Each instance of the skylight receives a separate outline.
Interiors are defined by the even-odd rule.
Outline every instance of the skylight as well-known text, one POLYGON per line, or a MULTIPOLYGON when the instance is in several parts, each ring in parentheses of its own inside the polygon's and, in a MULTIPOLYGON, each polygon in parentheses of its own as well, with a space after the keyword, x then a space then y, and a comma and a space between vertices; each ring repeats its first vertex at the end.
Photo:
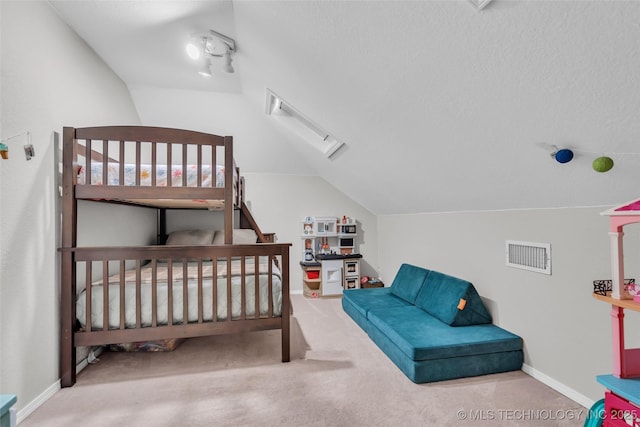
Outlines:
POLYGON ((492 0, 469 0, 479 9, 477 10, 481 10, 489 4, 492 0))
POLYGON ((267 88, 266 113, 270 115, 310 144, 325 155, 326 157, 331 158, 344 143, 338 140, 327 131, 303 114, 289 103, 267 88))

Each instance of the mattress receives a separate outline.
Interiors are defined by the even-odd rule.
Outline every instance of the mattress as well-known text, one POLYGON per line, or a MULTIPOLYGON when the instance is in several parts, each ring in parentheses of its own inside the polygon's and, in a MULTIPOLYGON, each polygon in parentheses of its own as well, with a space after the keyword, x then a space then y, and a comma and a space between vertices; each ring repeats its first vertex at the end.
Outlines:
MULTIPOLYGON (((158 263, 156 270, 156 289, 157 325, 167 325, 169 316, 168 311, 169 289, 171 287, 173 324, 181 324, 184 317, 189 322, 197 322, 199 317, 198 312, 199 299, 198 268, 196 262, 189 262, 186 278, 181 263, 173 264, 171 277, 169 281, 167 263, 158 263), (187 299, 187 313, 183 312, 185 295, 187 299), (185 281, 187 292, 183 292, 185 281)), ((202 312, 204 321, 213 321, 213 289, 216 288, 216 320, 221 321, 227 320, 227 275, 231 274, 231 319, 240 319, 242 314, 242 279, 239 260, 234 260, 231 269, 227 269, 227 262, 218 262, 215 278, 212 272, 213 267, 211 262, 203 262, 202 285, 202 312)), ((136 270, 128 270, 125 274, 125 284, 121 286, 119 273, 109 277, 108 286, 109 328, 114 329, 120 328, 120 289, 124 287, 125 328, 136 328, 136 270)), ((257 276, 255 272, 255 264, 252 257, 250 262, 245 263, 245 317, 255 317, 255 307, 256 279, 258 283, 259 311, 260 316, 267 316, 269 305, 268 264, 260 263, 257 276)), ((142 327, 152 326, 153 287, 151 279, 153 274, 151 264, 141 268, 140 293, 141 323, 142 327)), ((101 280, 91 285, 91 325, 93 330, 103 329, 103 311, 105 286, 101 280)), ((281 316, 282 294, 282 285, 280 272, 276 266, 272 264, 272 297, 273 317, 281 316)), ((85 288, 78 296, 76 304, 76 316, 84 330, 86 325, 86 305, 87 293, 85 288)))
MULTIPOLYGON (((183 175, 186 175, 186 186, 191 187, 224 187, 225 169, 223 165, 216 165, 215 170, 209 165, 202 165, 201 180, 201 184, 198 186, 198 169, 196 165, 187 165, 185 169, 180 165, 156 165, 156 186, 162 187, 167 185, 169 178, 172 187, 181 187, 183 184, 183 175)), ((89 173, 90 180, 87 182, 85 177, 84 166, 80 166, 78 173, 78 184, 105 185, 120 185, 119 181, 120 177, 120 164, 115 162, 107 163, 107 183, 103 182, 103 163, 92 162, 89 173)), ((124 164, 124 186, 136 186, 137 168, 135 164, 124 164)), ((152 166, 147 164, 140 164, 140 186, 152 186, 152 166)))

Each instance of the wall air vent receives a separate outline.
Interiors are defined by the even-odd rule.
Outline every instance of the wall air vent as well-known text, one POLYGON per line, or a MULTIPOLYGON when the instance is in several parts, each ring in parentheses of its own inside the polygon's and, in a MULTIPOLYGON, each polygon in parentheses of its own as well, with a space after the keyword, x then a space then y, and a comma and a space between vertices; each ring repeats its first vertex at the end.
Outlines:
POLYGON ((550 244, 507 240, 506 243, 506 265, 512 267, 541 273, 551 275, 551 267, 550 244))
POLYGON ((327 131, 303 114, 289 103, 267 88, 266 105, 265 112, 270 115, 321 152, 330 159, 345 143, 339 141, 327 131))

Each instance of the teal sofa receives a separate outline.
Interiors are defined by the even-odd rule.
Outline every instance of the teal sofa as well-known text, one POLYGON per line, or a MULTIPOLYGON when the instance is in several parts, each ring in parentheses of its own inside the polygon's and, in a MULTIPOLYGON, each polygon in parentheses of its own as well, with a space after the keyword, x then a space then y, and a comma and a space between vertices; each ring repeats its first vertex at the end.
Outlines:
POLYGON ((408 264, 402 264, 390 287, 347 290, 343 291, 342 306, 345 311, 368 335, 375 344, 388 356, 409 379, 416 383, 424 383, 503 372, 521 369, 523 361, 522 338, 491 323, 492 318, 471 282, 408 264))

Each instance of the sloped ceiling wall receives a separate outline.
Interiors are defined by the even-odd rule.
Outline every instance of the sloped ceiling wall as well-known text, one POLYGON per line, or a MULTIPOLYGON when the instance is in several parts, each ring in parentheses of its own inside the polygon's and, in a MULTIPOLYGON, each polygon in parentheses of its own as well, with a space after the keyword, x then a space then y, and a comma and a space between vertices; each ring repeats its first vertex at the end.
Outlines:
POLYGON ((142 76, 145 65, 125 68, 127 52, 114 27, 97 21, 118 17, 112 2, 52 2, 55 8, 128 84, 144 124, 186 124, 206 131, 212 122, 195 123, 192 119, 223 108, 248 120, 235 123, 227 132, 243 134, 242 127, 257 125, 261 137, 245 132, 238 160, 245 171, 319 175, 376 214, 609 205, 637 197, 640 174, 640 24, 640 3, 620 1, 519 1, 495 0, 480 12, 468 1, 242 1, 227 2, 131 2, 125 24, 126 46, 142 40, 152 44, 149 34, 162 30, 166 63, 151 54, 155 72, 168 78, 142 76), (224 86, 224 80, 194 81, 195 71, 185 58, 182 41, 191 32, 209 28, 225 32, 237 40, 236 72, 224 86), (348 145, 330 161, 264 116, 265 88, 272 89, 348 145), (615 159, 614 170, 599 174, 590 167, 593 159, 604 153, 615 159), (574 149, 575 160, 561 165, 551 158, 552 145, 574 149), (153 3, 155 23, 142 12, 153 3))

